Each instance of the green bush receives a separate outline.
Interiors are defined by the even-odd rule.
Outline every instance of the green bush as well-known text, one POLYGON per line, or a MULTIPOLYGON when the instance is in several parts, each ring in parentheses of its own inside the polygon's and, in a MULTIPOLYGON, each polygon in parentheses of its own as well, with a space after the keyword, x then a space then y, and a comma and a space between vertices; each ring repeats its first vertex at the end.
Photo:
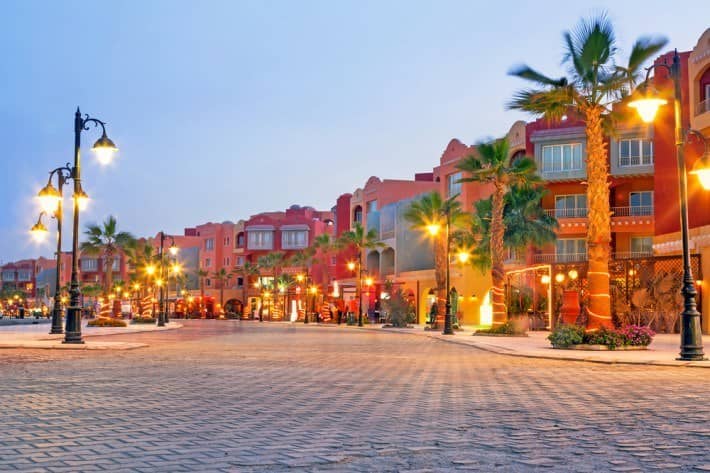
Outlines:
POLYGON ((131 321, 132 324, 153 324, 157 322, 156 318, 150 317, 134 317, 131 321))
POLYGON ((584 342, 585 336, 584 328, 576 325, 561 324, 554 328, 554 329, 547 338, 555 348, 566 348, 572 345, 582 344, 584 342))
POLYGON ((611 351, 618 347, 626 344, 625 341, 625 337, 620 333, 614 329, 603 327, 594 332, 590 332, 585 334, 583 343, 594 345, 606 345, 611 351))
POLYGON ((479 329, 476 333, 500 334, 515 335, 520 335, 525 334, 525 330, 518 328, 512 321, 508 321, 503 324, 489 329, 479 329))
POLYGON ((96 327, 125 327, 127 326, 126 322, 121 319, 102 317, 104 318, 97 318, 89 321, 87 326, 96 327))

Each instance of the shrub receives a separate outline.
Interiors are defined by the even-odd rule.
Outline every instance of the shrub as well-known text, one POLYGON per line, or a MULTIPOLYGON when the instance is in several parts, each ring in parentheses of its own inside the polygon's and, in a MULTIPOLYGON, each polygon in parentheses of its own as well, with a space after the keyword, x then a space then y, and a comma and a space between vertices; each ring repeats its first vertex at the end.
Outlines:
POLYGON ((383 305, 387 313, 388 313, 390 322, 393 327, 406 327, 411 318, 412 307, 402 290, 398 289, 391 294, 390 298, 385 300, 383 305))
POLYGON ((594 332, 590 332, 585 334, 583 343, 586 343, 592 345, 604 345, 612 350, 625 344, 625 337, 619 332, 612 328, 603 327, 594 332))
POLYGON ((626 325, 619 330, 619 332, 624 338, 624 344, 632 346, 647 346, 652 342, 655 332, 648 327, 636 325, 626 325))
POLYGON ((93 319, 88 322, 88 326, 95 327, 125 327, 127 326, 126 322, 121 319, 111 318, 102 317, 102 318, 93 319))
POLYGON ((575 325, 561 324, 554 328, 554 329, 547 338, 555 348, 565 348, 574 345, 583 343, 585 334, 583 327, 575 325))
POLYGON ((489 329, 483 329, 477 330, 477 333, 502 334, 513 335, 522 335, 526 331, 515 324, 511 321, 508 321, 503 324, 489 329))
POLYGON ((134 317, 131 321, 131 323, 136 324, 152 324, 157 322, 156 318, 150 317, 134 317))

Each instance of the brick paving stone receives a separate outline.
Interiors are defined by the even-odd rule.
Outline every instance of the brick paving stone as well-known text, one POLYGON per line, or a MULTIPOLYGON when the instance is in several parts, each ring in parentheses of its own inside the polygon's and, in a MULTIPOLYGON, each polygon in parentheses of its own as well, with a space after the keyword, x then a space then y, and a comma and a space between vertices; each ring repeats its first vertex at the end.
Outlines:
POLYGON ((702 408, 710 383, 710 371, 683 368, 612 365, 507 357, 425 337, 342 328, 229 321, 188 321, 182 330, 117 336, 110 339, 150 344, 149 348, 133 351, 0 351, 0 405, 13 407, 0 410, 0 471, 82 471, 94 466, 95 470, 144 472, 167 471, 263 472, 278 471, 471 471, 494 472, 559 471, 710 471, 710 455, 705 448, 710 432, 710 414, 702 408))

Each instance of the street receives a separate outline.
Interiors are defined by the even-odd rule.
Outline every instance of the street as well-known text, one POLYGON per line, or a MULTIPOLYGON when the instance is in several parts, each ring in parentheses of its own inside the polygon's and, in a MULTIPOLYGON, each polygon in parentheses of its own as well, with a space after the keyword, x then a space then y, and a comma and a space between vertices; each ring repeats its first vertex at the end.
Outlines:
POLYGON ((710 455, 705 447, 710 436, 710 415, 706 406, 710 373, 700 369, 598 364, 508 357, 424 337, 343 327, 209 320, 194 320, 178 330, 114 336, 103 338, 148 343, 149 348, 125 351, 0 350, 0 471, 304 471, 542 471, 710 471, 710 455))

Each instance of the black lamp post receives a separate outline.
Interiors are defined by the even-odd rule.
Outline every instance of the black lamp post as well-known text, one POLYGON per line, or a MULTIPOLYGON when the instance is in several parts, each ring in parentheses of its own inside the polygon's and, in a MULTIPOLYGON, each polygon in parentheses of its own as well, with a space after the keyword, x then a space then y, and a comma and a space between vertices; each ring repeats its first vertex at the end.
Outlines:
POLYGON ((55 285, 54 304, 52 315, 52 321, 50 334, 60 334, 64 333, 62 325, 61 288, 60 280, 61 276, 62 231, 63 217, 63 186, 73 176, 73 171, 68 163, 66 166, 57 168, 50 172, 48 184, 37 194, 46 213, 51 213, 57 222, 57 236, 56 259, 55 285), (52 184, 52 178, 57 175, 57 189, 52 184))
POLYGON ((76 110, 74 124, 75 139, 74 146, 74 165, 71 169, 71 176, 74 185, 72 251, 72 267, 70 289, 70 299, 67 311, 65 335, 64 343, 83 344, 81 332, 81 296, 78 278, 79 268, 78 264, 79 256, 79 246, 78 242, 79 232, 79 225, 80 201, 87 198, 81 186, 80 148, 82 131, 88 131, 90 124, 102 128, 102 135, 95 143, 92 148, 96 153, 100 164, 107 164, 117 149, 116 145, 106 136, 105 122, 85 115, 83 119, 79 108, 76 110))
MULTIPOLYGON (((444 329, 442 333, 445 335, 454 335, 452 320, 450 294, 450 248, 451 244, 450 231, 450 208, 448 205, 442 209, 442 213, 445 219, 444 232, 445 230, 445 257, 446 271, 445 286, 446 296, 444 329)), ((435 223, 427 227, 428 232, 433 236, 437 236, 441 228, 441 224, 435 223)))
POLYGON ((176 254, 176 247, 174 239, 172 236, 166 235, 164 231, 160 231, 160 246, 159 250, 160 270, 159 299, 159 308, 157 326, 164 327, 168 320, 165 304, 166 304, 164 287, 167 285, 167 279, 165 275, 165 267, 164 246, 165 240, 169 237, 171 240, 171 244, 169 250, 171 254, 176 254))
POLYGON ((679 360, 690 361, 705 360, 702 342, 702 334, 700 320, 700 314, 697 309, 696 297, 697 295, 692 274, 689 244, 688 204, 687 189, 687 177, 684 153, 684 148, 687 143, 689 135, 694 134, 705 141, 705 153, 692 169, 691 174, 697 174, 704 186, 710 167, 710 154, 707 140, 697 130, 683 129, 681 111, 681 79, 680 58, 676 50, 673 57, 672 65, 660 64, 653 65, 646 69, 646 79, 642 86, 645 90, 643 96, 629 103, 629 107, 636 108, 644 122, 649 123, 653 121, 658 107, 668 102, 664 99, 657 96, 655 91, 650 87, 648 82, 651 71, 659 67, 667 70, 673 80, 674 90, 673 102, 674 104, 675 140, 679 189, 680 215, 683 265, 683 283, 681 291, 684 299, 684 309, 681 313, 681 340, 679 360))

